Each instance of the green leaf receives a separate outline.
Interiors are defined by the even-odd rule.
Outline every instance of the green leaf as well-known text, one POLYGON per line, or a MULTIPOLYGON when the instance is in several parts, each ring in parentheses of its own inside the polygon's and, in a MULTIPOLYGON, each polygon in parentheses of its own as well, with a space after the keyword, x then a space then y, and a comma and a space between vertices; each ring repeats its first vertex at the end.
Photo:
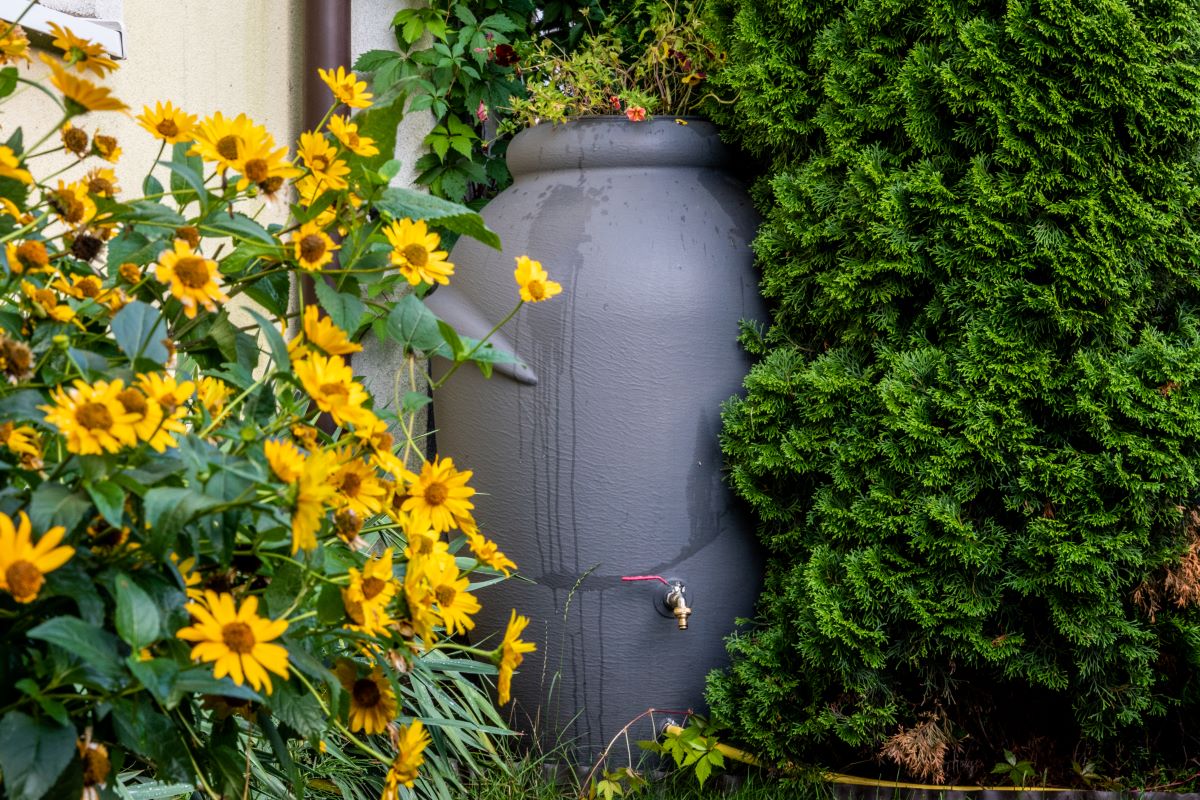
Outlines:
POLYGON ((327 719, 317 699, 307 692, 299 693, 290 682, 276 682, 274 691, 268 700, 268 704, 280 721, 294 729, 306 738, 320 736, 326 729, 327 719))
POLYGON ((186 224, 186 220, 179 214, 161 203, 145 200, 136 200, 129 204, 129 210, 125 213, 125 217, 128 221, 147 223, 160 227, 176 228, 186 224))
POLYGON ((361 300, 358 295, 338 292, 322 280, 316 280, 315 284, 316 292, 321 306, 329 315, 334 324, 351 336, 357 331, 366 312, 366 307, 361 300))
POLYGON ((215 233, 228 235, 238 239, 247 239, 270 245, 275 245, 276 241, 267 230, 258 223, 241 213, 235 213, 232 217, 226 212, 222 210, 201 223, 201 229, 207 236, 215 233))
POLYGON ((244 308, 255 320, 259 324, 262 334, 266 337, 277 369, 284 372, 290 371, 291 363, 287 345, 278 329, 251 307, 244 308))
POLYGON ((32 494, 29 509, 29 515, 35 531, 44 532, 53 527, 61 524, 69 534, 92 508, 91 502, 79 492, 74 492, 59 483, 42 483, 32 494))
POLYGON ((196 667, 180 673, 174 684, 172 705, 176 705, 183 696, 203 694, 210 694, 262 703, 264 698, 248 687, 237 685, 229 677, 214 679, 211 667, 196 667))
POLYGON ((318 622, 324 625, 337 626, 345 619, 345 609, 339 588, 331 584, 324 584, 318 596, 316 606, 318 622))
POLYGON ((415 190, 393 186, 385 191, 375 205, 393 218, 423 219, 430 223, 473 238, 498 250, 502 248, 498 234, 488 228, 479 214, 462 205, 415 190))
POLYGON ((155 487, 147 492, 143 501, 144 512, 149 532, 150 548, 157 553, 164 553, 172 537, 185 524, 193 518, 221 503, 220 499, 208 495, 189 487, 155 487))
POLYGON ((115 620, 118 635, 136 651, 146 647, 158 640, 161 629, 160 610, 148 594, 125 574, 118 574, 115 580, 117 603, 115 620))
POLYGON ((182 206, 196 199, 203 204, 209 195, 204 185, 202 174, 202 163, 198 156, 188 157, 186 153, 189 146, 186 142, 175 145, 172 160, 157 162, 169 169, 171 173, 169 181, 172 194, 182 206))
POLYGON ((403 118, 406 97, 401 95, 389 103, 375 106, 357 115, 354 120, 359 127, 359 134, 374 139, 379 152, 374 156, 358 159, 370 169, 377 170, 394 158, 397 128, 403 118))
POLYGON ((444 321, 438 320, 437 325, 441 336, 449 347, 453 355, 453 360, 460 361, 464 359, 466 351, 462 340, 452 326, 444 321))
POLYGON ((30 678, 25 678, 16 682, 15 687, 34 700, 45 713, 61 725, 65 726, 70 724, 70 717, 63 704, 54 699, 45 696, 34 680, 30 678))
POLYGON ((155 307, 138 300, 133 300, 127 304, 112 318, 111 327, 113 336, 122 352, 134 363, 140 358, 148 359, 160 365, 165 364, 169 357, 169 353, 163 341, 167 336, 166 321, 155 307))
POLYGON ((14 91, 18 82, 18 71, 16 67, 10 66, 0 70, 0 98, 6 97, 14 91))
POLYGON ((85 484, 85 488, 97 508, 106 521, 116 528, 120 528, 123 523, 125 493, 121 486, 111 481, 103 480, 98 482, 85 484))
POLYGON ((47 399, 38 391, 31 389, 24 389, 16 392, 0 400, 0 415, 7 421, 43 421, 45 414, 38 406, 47 404, 47 399))
POLYGON ((292 604, 303 587, 304 572, 302 568, 292 563, 284 563, 275 573, 270 582, 264 595, 264 599, 268 612, 275 617, 281 616, 292 604))
POLYGON ((192 774, 187 754, 187 747, 180 734, 179 730, 171 719, 155 710, 149 701, 150 697, 135 697, 112 700, 112 712, 113 724, 119 742, 134 752, 150 761, 156 768, 156 774, 169 780, 184 781, 192 774))
POLYGON ((178 704, 179 696, 175 689, 176 680, 180 672, 180 666, 176 661, 166 658, 155 658, 142 661, 136 653, 127 657, 126 664, 136 679, 169 711, 178 704))
POLYGON ((284 741, 270 716, 265 714, 258 717, 258 723, 268 740, 275 756, 286 774, 292 786, 301 786, 301 780, 296 766, 284 741))
POLYGON ((159 180, 151 174, 147 174, 142 183, 142 193, 148 197, 153 196, 160 196, 164 194, 164 188, 159 180))
POLYGON ((59 725, 46 720, 35 720, 18 711, 10 711, 0 722, 0 769, 3 775, 3 784, 8 800, 40 800, 52 786, 59 776, 76 755, 76 732, 73 727, 59 725))
POLYGON ((125 673, 117 652, 117 640, 113 635, 79 618, 70 616, 59 616, 46 621, 28 631, 27 637, 45 641, 62 648, 86 668, 113 682, 125 673))
POLYGON ((439 320, 419 298, 409 292, 395 303, 387 318, 386 326, 389 337, 403 346, 405 352, 414 351, 426 353, 433 353, 443 347, 443 340, 438 326, 439 320))
POLYGON ((290 284, 288 274, 280 272, 267 275, 247 282, 244 293, 261 306, 269 313, 277 317, 286 315, 290 299, 290 284))
POLYGON ((400 411, 403 414, 415 413, 432 402, 432 398, 427 393, 409 391, 403 397, 400 411))
POLYGON ((190 796, 195 790, 191 784, 183 783, 174 783, 146 782, 127 786, 117 783, 117 792, 122 800, 177 800, 182 796, 190 796))

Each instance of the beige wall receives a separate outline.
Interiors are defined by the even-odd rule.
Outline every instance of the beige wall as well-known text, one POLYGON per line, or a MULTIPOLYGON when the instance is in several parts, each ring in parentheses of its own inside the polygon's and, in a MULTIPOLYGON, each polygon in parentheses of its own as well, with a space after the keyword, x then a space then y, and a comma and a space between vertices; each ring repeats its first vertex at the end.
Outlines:
MULTIPOLYGON (((302 4, 279 0, 252 2, 197 0, 124 0, 126 59, 119 62, 120 68, 107 82, 115 95, 131 107, 131 116, 111 112, 87 114, 74 123, 91 133, 96 129, 117 137, 124 154, 115 169, 124 195, 140 194, 141 182, 157 155, 159 144, 132 119, 144 106, 167 100, 202 118, 216 111, 235 115, 243 112, 269 129, 280 146, 291 145, 299 135, 302 55, 302 4)), ((26 140, 40 136, 55 120, 53 105, 37 91, 23 86, 20 96, 0 106, 0 125, 5 135, 19 125, 26 128, 26 140)), ((36 175, 43 175, 69 162, 62 160, 49 169, 49 157, 33 164, 36 175)), ((87 159, 85 166, 64 174, 67 179, 99 163, 96 159, 87 159)), ((46 70, 37 63, 22 73, 43 76, 46 70)))

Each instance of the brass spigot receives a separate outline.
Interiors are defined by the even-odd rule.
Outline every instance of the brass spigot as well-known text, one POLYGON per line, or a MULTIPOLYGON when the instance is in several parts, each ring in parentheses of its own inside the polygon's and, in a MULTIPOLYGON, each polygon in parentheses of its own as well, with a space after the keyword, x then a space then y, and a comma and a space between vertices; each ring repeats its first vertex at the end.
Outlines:
POLYGON ((677 628, 681 631, 686 631, 688 627, 688 620, 693 612, 688 606, 685 595, 686 587, 680 582, 675 582, 664 598, 664 605, 670 609, 677 622, 677 628))

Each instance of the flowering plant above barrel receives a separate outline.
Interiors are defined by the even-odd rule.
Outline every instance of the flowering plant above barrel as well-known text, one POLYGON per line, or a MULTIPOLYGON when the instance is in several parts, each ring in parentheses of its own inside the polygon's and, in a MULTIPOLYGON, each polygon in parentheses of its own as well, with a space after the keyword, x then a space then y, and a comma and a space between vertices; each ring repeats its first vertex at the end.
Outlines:
MULTIPOLYGON (((54 116, 24 120, 0 147, 0 644, 0 794, 12 800, 102 796, 148 777, 177 789, 147 788, 155 797, 198 791, 205 797, 291 797, 306 785, 329 789, 313 776, 324 760, 346 763, 351 750, 379 762, 355 778, 392 800, 408 786, 427 796, 451 797, 460 780, 451 763, 496 756, 490 737, 506 730, 487 693, 466 675, 494 678, 503 702, 529 644, 518 638, 528 621, 514 611, 506 634, 479 648, 461 643, 481 606, 473 593, 480 583, 502 581, 517 567, 481 529, 501 498, 477 501, 472 471, 443 453, 425 458, 414 417, 430 400, 424 391, 376 399, 354 374, 351 360, 366 332, 395 344, 399 370, 413 388, 428 356, 490 370, 511 358, 486 340, 462 336, 424 306, 425 292, 456 274, 439 243, 450 231, 498 247, 500 241, 473 211, 436 198, 387 185, 399 166, 380 152, 368 86, 343 68, 321 72, 335 100, 321 127, 302 135, 293 155, 246 115, 200 117, 160 101, 135 118, 161 148, 137 199, 126 197, 111 169, 122 149, 94 113, 127 108, 101 81, 117 66, 98 47, 63 30, 43 59, 50 69, 49 88, 21 73, 32 60, 21 28, 3 21, 0 31, 0 101, 24 83, 44 91, 54 116), (282 204, 294 198, 283 223, 264 225, 247 213, 263 201, 282 204), (293 278, 314 275, 316 299, 290 303, 293 278), (52 181, 35 173, 51 154, 63 164, 52 181), (356 118, 334 114, 339 104, 365 110, 356 118)), ((539 264, 522 257, 511 290, 514 310, 558 292, 539 264)))
POLYGON ((397 12, 392 25, 402 52, 375 50, 363 54, 355 66, 373 74, 373 89, 379 97, 392 98, 403 92, 397 103, 412 111, 431 111, 436 121, 424 141, 428 152, 416 162, 417 181, 439 196, 456 201, 489 197, 511 183, 504 159, 509 133, 544 121, 559 122, 578 116, 623 114, 636 123, 654 114, 686 115, 693 112, 707 96, 708 77, 724 62, 724 54, 709 44, 701 19, 704 0, 677 0, 673 2, 542 2, 531 4, 499 4, 486 0, 435 0, 397 12))

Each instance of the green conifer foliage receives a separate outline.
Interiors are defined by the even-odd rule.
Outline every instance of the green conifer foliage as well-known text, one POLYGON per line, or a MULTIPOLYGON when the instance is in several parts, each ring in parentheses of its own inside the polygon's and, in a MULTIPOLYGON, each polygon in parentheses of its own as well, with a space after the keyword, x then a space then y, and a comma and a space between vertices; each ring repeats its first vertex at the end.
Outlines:
POLYGON ((1184 0, 846 0, 842 2, 719 0, 713 23, 730 65, 718 78, 737 100, 712 111, 739 142, 774 165, 763 190, 765 222, 755 245, 774 322, 764 334, 747 333, 746 345, 761 358, 725 414, 724 445, 736 490, 754 506, 771 561, 757 626, 730 640, 733 668, 710 678, 709 701, 757 749, 778 759, 804 757, 837 742, 873 749, 901 726, 938 714, 988 769, 1008 749, 1049 734, 1068 765, 1077 740, 1157 742, 1173 715, 1195 716, 1200 662, 1200 585, 1187 569, 1200 546, 1200 526, 1191 516, 1200 494, 1200 7, 1184 0))

